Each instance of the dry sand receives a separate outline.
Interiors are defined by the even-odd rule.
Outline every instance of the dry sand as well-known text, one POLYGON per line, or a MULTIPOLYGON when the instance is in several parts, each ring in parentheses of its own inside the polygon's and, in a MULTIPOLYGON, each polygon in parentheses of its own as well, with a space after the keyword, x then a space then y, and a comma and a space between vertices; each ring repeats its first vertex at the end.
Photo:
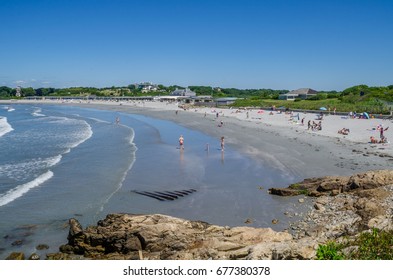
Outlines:
MULTIPOLYGON (((299 121, 295 112, 292 118, 289 114, 257 110, 246 110, 211 108, 193 108, 185 110, 178 107, 178 104, 154 101, 146 102, 109 102, 99 101, 81 102, 77 101, 69 102, 37 100, 39 101, 16 101, 20 103, 31 103, 62 104, 87 107, 139 114, 172 121, 189 128, 201 131, 216 138, 219 143, 221 135, 225 137, 225 143, 232 146, 262 162, 273 166, 300 180, 305 178, 332 175, 347 175, 368 170, 387 169, 393 167, 393 153, 392 144, 370 144, 370 135, 379 139, 379 132, 374 129, 381 124, 385 127, 392 126, 384 134, 389 139, 393 139, 393 125, 391 120, 371 119, 350 119, 342 116, 332 115, 325 115, 322 121, 322 130, 318 131, 307 130, 307 120, 316 121, 316 114, 299 113, 299 121), (339 134, 338 130, 349 127, 350 133, 346 135, 339 134), (304 117, 304 127, 300 124, 304 117), (223 120, 223 127, 218 126, 223 120)), ((178 134, 173 136, 178 139, 178 134)))

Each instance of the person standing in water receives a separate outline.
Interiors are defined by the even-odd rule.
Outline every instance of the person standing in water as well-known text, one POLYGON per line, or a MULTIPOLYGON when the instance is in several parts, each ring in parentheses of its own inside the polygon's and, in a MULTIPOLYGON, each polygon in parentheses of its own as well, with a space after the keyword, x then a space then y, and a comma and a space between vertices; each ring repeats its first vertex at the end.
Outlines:
POLYGON ((184 140, 183 135, 180 135, 179 140, 179 146, 181 150, 184 150, 184 140))
POLYGON ((220 141, 221 147, 221 151, 224 151, 225 142, 224 141, 224 136, 222 136, 220 141))

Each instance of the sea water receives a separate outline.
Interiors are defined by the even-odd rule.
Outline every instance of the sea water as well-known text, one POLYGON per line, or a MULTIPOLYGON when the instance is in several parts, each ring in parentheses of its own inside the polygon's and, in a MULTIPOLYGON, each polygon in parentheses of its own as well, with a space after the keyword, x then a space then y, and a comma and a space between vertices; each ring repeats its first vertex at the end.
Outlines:
POLYGON ((14 104, 11 111, 9 106, 0 107, 0 259, 4 259, 11 251, 21 251, 28 255, 36 253, 42 256, 46 253, 57 251, 59 245, 66 243, 69 218, 77 218, 83 226, 92 225, 110 213, 119 212, 139 214, 160 213, 193 220, 201 220, 219 225, 240 226, 247 220, 252 221, 252 226, 272 227, 278 230, 286 228, 288 223, 271 224, 272 219, 286 220, 284 212, 291 211, 293 206, 291 198, 273 197, 267 194, 267 189, 261 186, 284 185, 294 179, 241 154, 228 146, 221 152, 219 140, 167 121, 121 112, 55 105, 30 105, 14 104), (196 190, 191 194, 172 201, 161 201, 137 193, 142 191, 159 192, 191 190, 196 190), (185 139, 185 150, 179 150, 177 140, 181 133, 185 139), (35 248, 39 244, 46 244, 50 249, 39 251, 35 248), (119 117, 120 123, 115 122, 119 117))

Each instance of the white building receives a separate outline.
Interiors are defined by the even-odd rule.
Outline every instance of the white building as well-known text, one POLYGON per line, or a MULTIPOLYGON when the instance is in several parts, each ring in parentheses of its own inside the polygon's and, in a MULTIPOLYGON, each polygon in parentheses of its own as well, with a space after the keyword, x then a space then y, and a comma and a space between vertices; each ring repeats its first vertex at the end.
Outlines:
POLYGON ((284 94, 280 94, 279 97, 280 100, 295 100, 296 98, 305 99, 309 98, 309 97, 317 95, 318 92, 317 91, 310 88, 300 88, 302 89, 293 90, 289 92, 284 94))
POLYGON ((21 97, 21 87, 19 86, 17 87, 16 88, 16 92, 15 96, 17 97, 21 97))
POLYGON ((174 90, 171 94, 171 96, 180 96, 189 97, 196 96, 196 93, 188 88, 184 89, 178 89, 174 90))

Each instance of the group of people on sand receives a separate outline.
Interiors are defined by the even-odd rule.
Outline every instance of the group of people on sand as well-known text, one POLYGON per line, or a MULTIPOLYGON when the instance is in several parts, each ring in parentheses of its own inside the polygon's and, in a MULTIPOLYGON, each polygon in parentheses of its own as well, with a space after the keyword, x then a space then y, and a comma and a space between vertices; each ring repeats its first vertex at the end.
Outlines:
POLYGON ((384 128, 382 124, 380 124, 374 129, 378 131, 379 131, 380 135, 380 140, 377 139, 373 136, 370 137, 370 143, 376 144, 379 143, 383 144, 388 143, 388 139, 387 138, 383 133, 389 129, 389 127, 384 128))
POLYGON ((320 121, 317 123, 314 121, 313 120, 311 124, 311 120, 309 120, 308 123, 308 130, 312 129, 310 130, 314 131, 318 131, 322 130, 322 121, 320 121))

